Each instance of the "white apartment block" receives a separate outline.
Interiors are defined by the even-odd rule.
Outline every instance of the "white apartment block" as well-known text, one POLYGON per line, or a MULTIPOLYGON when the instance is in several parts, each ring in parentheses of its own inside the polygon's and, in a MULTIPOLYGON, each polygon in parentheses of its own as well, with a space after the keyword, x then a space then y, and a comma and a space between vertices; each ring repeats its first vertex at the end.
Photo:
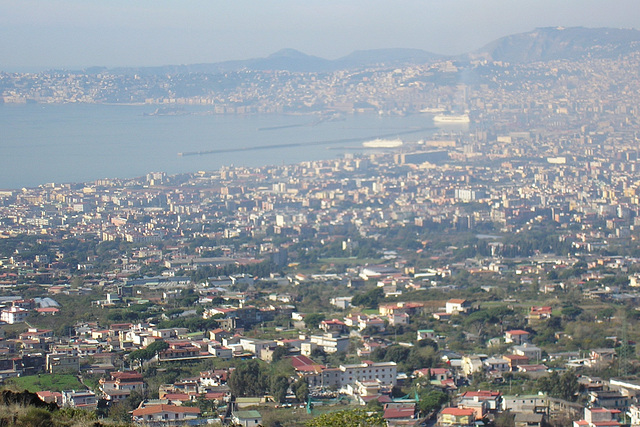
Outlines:
POLYGON ((28 315, 29 311, 23 308, 13 306, 0 312, 0 320, 9 324, 21 323, 25 321, 28 315))

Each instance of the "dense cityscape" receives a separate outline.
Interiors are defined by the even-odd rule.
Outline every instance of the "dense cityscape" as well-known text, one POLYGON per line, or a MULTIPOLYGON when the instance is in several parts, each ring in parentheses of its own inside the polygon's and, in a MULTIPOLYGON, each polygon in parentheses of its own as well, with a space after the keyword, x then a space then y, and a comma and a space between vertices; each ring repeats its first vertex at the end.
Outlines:
POLYGON ((344 425, 347 416, 365 425, 510 426, 640 426, 638 339, 640 263, 640 53, 632 52, 612 58, 591 57, 515 64, 478 58, 465 62, 449 59, 391 69, 381 67, 320 73, 249 71, 181 76, 46 73, 0 74, 3 103, 143 103, 161 106, 206 105, 212 114, 303 113, 322 118, 354 114, 422 114, 441 123, 431 139, 416 142, 378 141, 374 147, 331 160, 255 167, 233 167, 176 175, 157 171, 135 179, 106 178, 84 183, 47 183, 34 188, 0 190, 0 335, 0 374, 5 390, 35 392, 42 401, 83 411, 56 413, 56 422, 108 425, 179 425, 306 426, 344 425))

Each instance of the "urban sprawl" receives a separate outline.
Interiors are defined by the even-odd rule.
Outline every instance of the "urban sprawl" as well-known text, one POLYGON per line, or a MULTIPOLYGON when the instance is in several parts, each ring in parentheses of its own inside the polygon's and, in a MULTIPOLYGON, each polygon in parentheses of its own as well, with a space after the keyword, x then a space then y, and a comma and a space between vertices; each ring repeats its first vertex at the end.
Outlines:
POLYGON ((102 102, 211 105, 213 113, 259 113, 420 114, 469 115, 468 125, 442 125, 431 139, 347 155, 335 160, 252 168, 232 167, 172 176, 157 171, 136 179, 110 179, 0 191, 0 320, 0 374, 7 389, 36 391, 42 400, 85 410, 112 422, 169 425, 222 423, 246 426, 329 425, 340 413, 362 418, 371 425, 640 426, 638 339, 640 287, 640 54, 634 53, 615 59, 564 60, 518 65, 480 60, 463 63, 442 60, 424 66, 325 73, 245 72, 175 78, 100 74, 0 74, 3 102, 102 102))

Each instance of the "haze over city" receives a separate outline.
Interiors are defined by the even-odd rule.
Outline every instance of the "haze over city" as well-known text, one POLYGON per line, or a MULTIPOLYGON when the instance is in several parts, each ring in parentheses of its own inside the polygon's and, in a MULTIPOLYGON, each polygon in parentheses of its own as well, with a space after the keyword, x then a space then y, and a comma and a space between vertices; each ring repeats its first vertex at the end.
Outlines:
POLYGON ((0 426, 180 427, 185 426, 302 427, 640 427, 640 139, 640 35, 636 2, 591 0, 255 1, 0 0, 0 426))
POLYGON ((462 0, 350 1, 305 1, 285 0, 276 2, 234 1, 190 1, 186 2, 145 0, 133 2, 118 0, 106 2, 71 0, 45 2, 32 0, 16 1, 2 0, 0 4, 0 68, 4 71, 36 71, 49 68, 140 66, 205 63, 265 56, 283 48, 295 48, 308 54, 333 59, 346 55, 355 50, 382 48, 417 48, 440 54, 458 54, 472 51, 501 36, 548 26, 576 26, 630 28, 638 23, 637 2, 630 0, 569 0, 565 1, 543 0, 508 1, 504 0, 462 0))

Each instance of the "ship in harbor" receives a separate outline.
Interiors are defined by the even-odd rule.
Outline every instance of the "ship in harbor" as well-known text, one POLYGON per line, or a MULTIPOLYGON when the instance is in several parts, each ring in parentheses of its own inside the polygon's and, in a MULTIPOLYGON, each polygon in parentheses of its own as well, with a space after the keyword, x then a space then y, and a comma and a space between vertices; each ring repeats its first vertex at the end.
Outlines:
POLYGON ((434 123, 457 124, 466 124, 470 123, 470 117, 466 114, 460 115, 438 114, 433 117, 434 123))
POLYGON ((142 116, 174 116, 189 115, 190 113, 183 108, 175 107, 158 107, 154 112, 148 113, 143 113, 142 116))
POLYGON ((374 140, 363 142, 362 145, 365 148, 396 148, 402 146, 403 142, 399 139, 390 140, 386 139, 374 139, 374 140))

